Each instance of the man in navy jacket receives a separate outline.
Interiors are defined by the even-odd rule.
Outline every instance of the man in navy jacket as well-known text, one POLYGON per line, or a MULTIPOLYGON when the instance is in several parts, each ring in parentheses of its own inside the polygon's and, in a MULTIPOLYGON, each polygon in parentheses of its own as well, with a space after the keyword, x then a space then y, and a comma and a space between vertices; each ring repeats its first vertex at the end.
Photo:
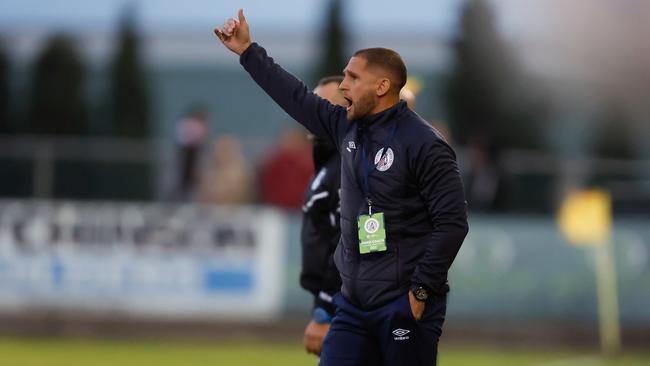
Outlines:
MULTIPOLYGON (((313 146, 313 158, 315 173, 306 190, 303 208, 303 220, 301 230, 302 258, 302 267, 300 277, 300 285, 314 295, 314 306, 312 312, 312 318, 305 329, 303 340, 307 352, 320 355, 323 340, 328 331, 335 312, 333 297, 340 290, 341 284, 340 276, 333 261, 333 254, 340 239, 340 204, 339 195, 340 187, 341 159, 335 146, 329 141, 311 135, 313 146)), ((333 104, 348 105, 337 85, 343 81, 343 76, 330 76, 320 80, 313 92, 333 104)))
POLYGON ((344 79, 339 87, 349 103, 347 108, 336 106, 308 91, 305 85, 274 62, 262 47, 251 40, 248 24, 240 8, 238 20, 230 19, 215 33, 226 47, 240 56, 240 63, 251 76, 287 113, 317 136, 332 142, 341 154, 341 240, 333 257, 342 279, 341 294, 334 299, 337 309, 321 353, 321 365, 436 365, 438 343, 446 311, 447 273, 468 231, 465 196, 454 152, 441 135, 400 100, 399 93, 406 81, 406 68, 398 53, 384 48, 373 48, 356 51, 344 71, 344 79))

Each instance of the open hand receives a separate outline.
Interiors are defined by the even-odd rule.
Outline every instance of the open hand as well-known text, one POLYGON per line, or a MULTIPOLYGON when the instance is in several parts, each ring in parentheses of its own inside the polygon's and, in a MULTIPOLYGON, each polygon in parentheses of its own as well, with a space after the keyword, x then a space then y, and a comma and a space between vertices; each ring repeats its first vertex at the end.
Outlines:
POLYGON ((238 16, 238 20, 231 18, 226 21, 221 29, 217 28, 213 29, 215 34, 226 47, 236 54, 240 55, 249 47, 252 42, 249 30, 249 26, 244 16, 243 9, 239 9, 238 16))

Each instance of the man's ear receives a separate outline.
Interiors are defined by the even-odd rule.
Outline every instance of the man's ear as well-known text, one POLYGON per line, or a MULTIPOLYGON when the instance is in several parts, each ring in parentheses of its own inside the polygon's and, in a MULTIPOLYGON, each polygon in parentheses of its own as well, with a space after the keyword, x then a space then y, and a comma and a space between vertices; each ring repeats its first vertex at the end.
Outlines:
POLYGON ((391 87, 391 83, 389 79, 387 78, 381 78, 379 82, 376 90, 377 96, 381 97, 387 94, 389 91, 391 87))

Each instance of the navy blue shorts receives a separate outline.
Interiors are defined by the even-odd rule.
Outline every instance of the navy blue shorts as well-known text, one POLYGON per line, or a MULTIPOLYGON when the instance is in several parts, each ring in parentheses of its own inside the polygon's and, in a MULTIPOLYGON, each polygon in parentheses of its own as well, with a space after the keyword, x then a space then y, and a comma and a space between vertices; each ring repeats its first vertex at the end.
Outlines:
POLYGON ((428 301, 422 319, 416 322, 412 314, 407 293, 380 308, 370 311, 362 311, 350 303, 339 293, 334 298, 337 309, 329 331, 324 341, 319 366, 374 366, 378 365, 393 366, 407 365, 412 366, 418 365, 436 366, 438 340, 441 335, 446 312, 446 297, 428 301))

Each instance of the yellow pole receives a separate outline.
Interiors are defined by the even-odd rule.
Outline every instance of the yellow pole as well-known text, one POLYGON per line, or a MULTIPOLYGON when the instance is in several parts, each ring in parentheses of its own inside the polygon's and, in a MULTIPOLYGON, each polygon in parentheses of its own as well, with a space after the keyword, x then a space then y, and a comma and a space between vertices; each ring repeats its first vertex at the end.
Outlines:
POLYGON ((600 336, 601 347, 604 354, 610 357, 614 356, 620 353, 621 347, 621 341, 617 289, 617 279, 615 265, 613 245, 611 241, 607 241, 600 245, 595 246, 595 256, 598 305, 600 336))
POLYGON ((621 349, 621 343, 616 274, 612 238, 612 219, 611 196, 606 192, 601 190, 593 189, 573 192, 565 199, 558 213, 558 220, 561 231, 570 243, 577 245, 586 245, 591 246, 594 254, 597 291, 599 329, 602 353, 607 356, 613 356, 619 353, 621 349))

